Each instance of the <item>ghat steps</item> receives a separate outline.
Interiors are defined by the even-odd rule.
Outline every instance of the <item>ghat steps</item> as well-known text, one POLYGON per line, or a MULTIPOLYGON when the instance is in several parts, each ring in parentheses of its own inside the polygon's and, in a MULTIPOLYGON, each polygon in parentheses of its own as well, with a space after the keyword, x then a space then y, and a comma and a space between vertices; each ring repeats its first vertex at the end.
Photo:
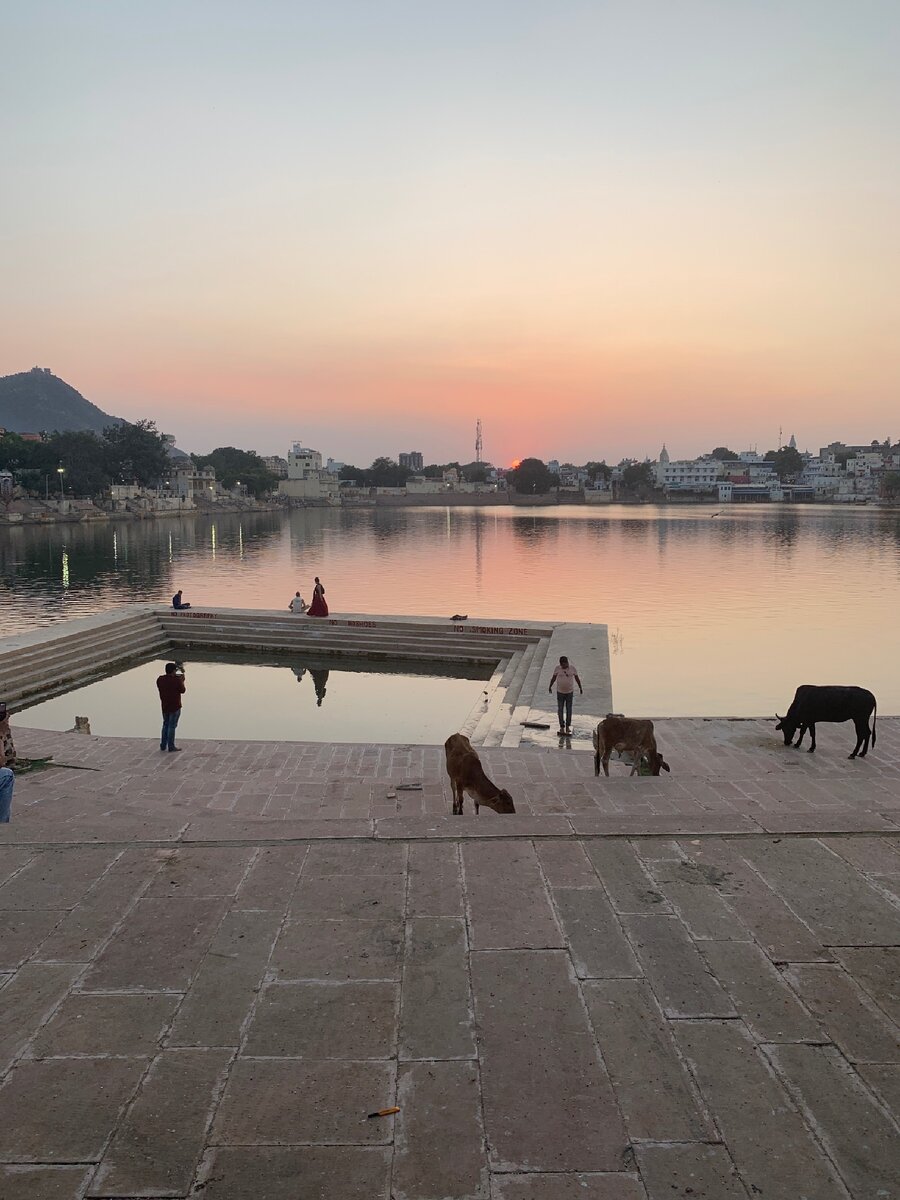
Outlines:
POLYGON ((547 664, 563 651, 577 664, 592 694, 586 697, 584 713, 603 713, 612 707, 606 625, 560 624, 476 619, 458 622, 433 617, 342 614, 319 619, 267 611, 214 608, 179 611, 153 605, 133 605, 0 640, 0 693, 13 710, 27 708, 158 656, 179 657, 199 650, 324 658, 349 658, 450 667, 493 667, 493 673, 463 727, 477 745, 516 747, 530 714, 542 719, 548 706, 544 675, 547 664))

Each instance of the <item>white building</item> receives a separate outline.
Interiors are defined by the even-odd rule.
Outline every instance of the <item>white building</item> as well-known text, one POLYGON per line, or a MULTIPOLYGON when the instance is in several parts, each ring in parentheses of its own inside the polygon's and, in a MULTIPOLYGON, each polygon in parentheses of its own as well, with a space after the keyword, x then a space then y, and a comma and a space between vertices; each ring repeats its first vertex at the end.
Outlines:
POLYGON ((883 470, 884 457, 881 451, 871 451, 867 452, 858 452, 846 460, 846 473, 860 477, 868 477, 875 471, 883 470))
POLYGON ((768 481, 763 479, 753 483, 735 483, 731 481, 722 481, 717 484, 718 499, 722 503, 766 501, 780 501, 784 499, 784 493, 778 477, 768 481))
POLYGON ((185 500, 193 500, 200 497, 210 500, 215 499, 218 489, 214 467, 197 467, 191 460, 183 465, 175 465, 171 473, 171 489, 176 496, 185 500))
POLYGON ((289 452, 287 462, 287 479, 292 480, 306 480, 318 477, 323 468, 322 456, 319 451, 302 446, 300 442, 294 442, 289 452))
POLYGON ((324 469, 320 452, 295 441, 288 454, 287 463, 287 478, 279 482, 279 493, 292 499, 333 503, 337 502, 339 497, 339 478, 324 469))
POLYGON ((671 461, 664 444, 655 468, 657 484, 667 491, 704 492, 715 493, 719 481, 723 474, 723 463, 716 459, 703 459, 671 461))

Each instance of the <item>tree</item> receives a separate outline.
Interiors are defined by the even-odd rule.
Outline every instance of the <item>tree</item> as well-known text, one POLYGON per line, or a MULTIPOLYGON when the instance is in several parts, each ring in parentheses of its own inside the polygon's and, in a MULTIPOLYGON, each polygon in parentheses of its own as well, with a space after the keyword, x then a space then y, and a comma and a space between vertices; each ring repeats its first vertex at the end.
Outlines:
POLYGON ((93 496, 104 491, 112 483, 137 483, 150 487, 171 470, 166 442, 152 421, 141 420, 132 424, 126 423, 108 426, 101 435, 87 431, 53 432, 36 442, 26 441, 16 435, 7 435, 0 439, 0 466, 12 471, 22 485, 39 494, 59 489, 58 468, 63 467, 63 486, 77 496, 93 496))
POLYGON ((725 461, 738 459, 739 455, 735 452, 723 446, 718 446, 711 451, 707 457, 725 461))
POLYGON ((589 481, 593 484, 599 479, 602 479, 605 484, 611 478, 612 470, 604 460, 599 462, 594 461, 590 461, 586 463, 584 468, 587 472, 589 481))
POLYGON ((369 479, 369 470, 357 467, 351 464, 346 464, 339 470, 339 479, 342 481, 351 481, 355 483, 360 487, 365 487, 370 486, 369 479))
POLYGON ((794 447, 782 447, 781 449, 768 451, 765 456, 765 461, 773 463, 779 480, 784 481, 787 477, 799 475, 804 467, 804 461, 801 454, 794 447))
POLYGON ((171 469, 166 440, 152 420, 140 420, 134 423, 108 426, 103 433, 106 448, 108 476, 113 482, 126 483, 137 483, 143 486, 153 486, 171 469))
POLYGON ((442 478, 444 472, 451 469, 455 469, 462 474, 464 468, 461 467, 459 462, 454 461, 444 464, 426 464, 423 468, 422 474, 427 478, 442 478))
POLYGON ((900 497, 900 471, 892 471, 884 473, 881 483, 882 497, 892 502, 896 500, 900 497))
POLYGON ((627 495, 637 498, 647 498, 653 491, 655 487, 655 479, 652 465, 648 462, 634 463, 624 468, 622 475, 622 491, 627 495))
POLYGON ((374 460, 369 470, 371 486, 382 487, 403 487, 413 473, 411 469, 399 466, 395 460, 382 456, 374 460))
MULTIPOLYGON (((76 496, 89 497, 98 495, 106 489, 110 480, 107 462, 108 448, 104 440, 90 431, 55 433, 48 441, 47 446, 58 461, 46 472, 52 476, 56 474, 58 467, 63 467, 62 487, 76 496)), ((49 489, 52 496, 54 486, 59 489, 61 480, 50 478, 49 489)))
POLYGON ((536 458, 527 458, 522 460, 516 468, 508 473, 507 480, 518 493, 526 495, 545 494, 549 492, 554 485, 554 477, 544 462, 536 458))
MULTIPOLYGON (((0 469, 7 469, 19 478, 27 474, 44 472, 50 469, 52 457, 46 442, 27 441, 11 431, 0 438, 0 469)), ((51 466, 56 467, 57 463, 53 462, 51 466)))
POLYGON ((214 468, 217 480, 227 489, 233 488, 238 482, 245 487, 250 495, 259 497, 275 490, 278 482, 277 477, 270 471, 257 453, 229 446, 216 448, 207 456, 192 456, 196 465, 200 467, 210 466, 214 468))

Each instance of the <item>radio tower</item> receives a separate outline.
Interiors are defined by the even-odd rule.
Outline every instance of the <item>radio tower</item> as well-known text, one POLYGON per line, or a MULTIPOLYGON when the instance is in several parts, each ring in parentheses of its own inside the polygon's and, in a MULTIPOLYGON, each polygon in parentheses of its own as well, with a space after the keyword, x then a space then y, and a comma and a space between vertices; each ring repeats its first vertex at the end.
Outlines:
POLYGON ((482 423, 480 418, 478 418, 476 424, 475 453, 475 461, 480 464, 482 461, 483 446, 482 448, 482 423))

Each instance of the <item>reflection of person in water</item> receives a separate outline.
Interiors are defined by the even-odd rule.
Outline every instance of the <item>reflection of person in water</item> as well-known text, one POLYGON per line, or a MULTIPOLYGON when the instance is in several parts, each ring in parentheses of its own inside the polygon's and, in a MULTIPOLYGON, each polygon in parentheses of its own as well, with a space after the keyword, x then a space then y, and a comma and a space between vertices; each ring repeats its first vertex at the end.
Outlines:
POLYGON ((317 700, 317 706, 321 707, 326 694, 326 687, 329 676, 329 669, 316 669, 310 668, 310 673, 312 677, 315 689, 317 700))
POLYGON ((298 683, 302 683, 303 679, 305 678, 306 672, 306 668, 302 667, 292 668, 293 673, 294 673, 298 683))

